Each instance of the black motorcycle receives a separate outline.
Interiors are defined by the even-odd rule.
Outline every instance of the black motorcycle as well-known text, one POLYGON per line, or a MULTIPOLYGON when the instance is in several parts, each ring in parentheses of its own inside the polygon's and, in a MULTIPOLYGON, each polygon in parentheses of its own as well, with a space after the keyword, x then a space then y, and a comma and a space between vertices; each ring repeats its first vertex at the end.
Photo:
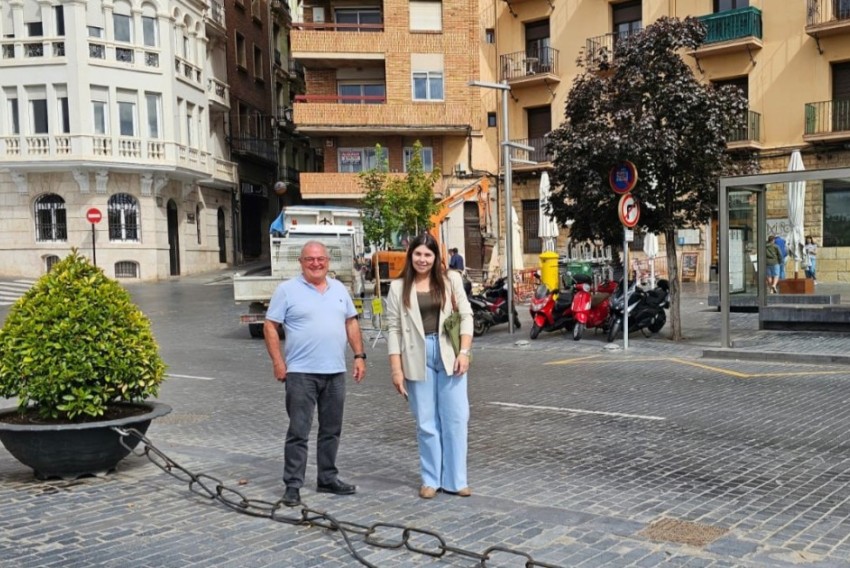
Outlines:
MULTIPOLYGON (((634 282, 630 283, 628 294, 628 333, 645 329, 652 333, 656 333, 662 329, 667 320, 665 309, 669 307, 669 284, 667 280, 661 278, 654 289, 646 291, 641 288, 634 282)), ((624 298, 623 281, 621 280, 615 292, 610 299, 610 315, 607 323, 608 331, 607 338, 608 342, 613 342, 622 328, 624 315, 624 298)))
MULTIPOLYGON (((491 285, 484 288, 480 294, 470 295, 468 298, 473 311, 474 336, 478 337, 484 334, 494 325, 508 322, 507 307, 507 279, 503 276, 491 285)), ((515 305, 513 311, 515 329, 521 327, 515 305)))

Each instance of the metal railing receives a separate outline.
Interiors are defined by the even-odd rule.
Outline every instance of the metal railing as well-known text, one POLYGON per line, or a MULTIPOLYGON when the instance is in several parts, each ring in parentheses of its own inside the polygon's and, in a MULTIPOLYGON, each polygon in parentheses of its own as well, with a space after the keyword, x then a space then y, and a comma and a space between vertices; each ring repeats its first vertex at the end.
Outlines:
POLYGON ((754 37, 762 39, 762 15, 760 9, 752 7, 733 9, 698 17, 701 22, 707 27, 707 33, 703 44, 709 44, 749 37, 754 37))
POLYGON ((501 80, 507 80, 517 79, 540 74, 558 74, 558 62, 559 50, 549 47, 542 47, 529 52, 523 51, 500 55, 501 80))
POLYGON ((342 104, 382 104, 386 103, 386 95, 296 95, 293 101, 303 103, 319 103, 342 104))
POLYGON ((838 0, 807 0, 807 26, 815 26, 832 22, 850 20, 850 2, 838 0))
POLYGON ((300 172, 296 168, 289 166, 279 166, 279 175, 281 180, 289 184, 298 185, 300 182, 300 172))
POLYGON ((746 123, 738 127, 732 128, 727 137, 727 142, 761 141, 761 122, 762 118, 760 114, 754 111, 747 111, 746 123))
POLYGON ((305 81, 305 73, 303 64, 295 60, 291 60, 289 66, 290 76, 303 82, 305 81))
POLYGON ((384 32, 384 23, 346 23, 324 22, 294 22, 292 25, 293 29, 302 30, 312 30, 343 32, 384 32))
POLYGON ((846 132, 850 135, 850 98, 846 98, 805 104, 805 135, 813 135, 846 132))
POLYGON ((601 64, 612 64, 615 59, 615 53, 618 46, 625 45, 636 35, 642 32, 642 29, 637 31, 609 33, 599 36, 591 37, 586 40, 585 53, 585 62, 588 67, 597 66, 601 64))
POLYGON ((521 139, 512 139, 511 142, 524 145, 530 146, 535 149, 529 152, 521 150, 515 150, 516 157, 540 163, 552 161, 552 154, 547 148, 550 139, 547 135, 543 137, 521 139))

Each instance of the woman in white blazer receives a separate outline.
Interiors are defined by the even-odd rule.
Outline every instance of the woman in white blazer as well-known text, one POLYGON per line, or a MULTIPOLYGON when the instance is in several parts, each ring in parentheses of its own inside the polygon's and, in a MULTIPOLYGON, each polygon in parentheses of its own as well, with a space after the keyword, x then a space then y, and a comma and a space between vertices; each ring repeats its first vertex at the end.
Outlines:
POLYGON ((407 399, 416 421, 422 483, 419 494, 424 499, 433 498, 439 490, 462 496, 472 495, 467 480, 467 439, 469 412, 467 389, 467 376, 473 332, 472 309, 466 297, 460 275, 453 271, 446 272, 441 262, 438 244, 432 235, 425 233, 415 238, 409 245, 402 278, 391 283, 387 303, 388 348, 393 386, 407 399), (453 312, 454 305, 461 316, 461 348, 457 357, 443 328, 445 319, 453 312))

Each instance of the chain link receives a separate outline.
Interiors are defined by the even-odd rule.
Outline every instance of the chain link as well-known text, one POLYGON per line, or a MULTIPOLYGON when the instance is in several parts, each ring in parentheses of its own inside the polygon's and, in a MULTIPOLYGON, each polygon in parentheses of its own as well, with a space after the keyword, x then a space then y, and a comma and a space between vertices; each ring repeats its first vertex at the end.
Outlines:
POLYGON ((440 558, 449 553, 478 560, 480 568, 486 568, 494 553, 510 554, 525 559, 525 568, 563 568, 558 566, 534 560, 530 555, 522 551, 502 546, 492 546, 480 553, 448 545, 441 535, 432 531, 399 524, 379 522, 367 525, 337 519, 327 512, 302 506, 295 516, 291 515, 295 508, 284 506, 281 500, 274 502, 248 498, 241 492, 224 484, 221 480, 204 473, 195 473, 177 463, 160 450, 144 435, 137 430, 112 427, 120 436, 119 440, 122 445, 138 457, 147 457, 149 461, 166 473, 188 485, 190 491, 206 499, 216 501, 237 512, 251 516, 264 518, 291 525, 315 527, 338 532, 342 537, 351 555, 361 564, 370 568, 379 568, 361 556, 355 548, 350 536, 359 535, 365 544, 379 548, 392 549, 406 548, 408 551, 436 558, 440 558), (400 531, 400 536, 393 540, 377 534, 379 532, 400 531), (140 450, 137 446, 138 442, 142 445, 140 450))

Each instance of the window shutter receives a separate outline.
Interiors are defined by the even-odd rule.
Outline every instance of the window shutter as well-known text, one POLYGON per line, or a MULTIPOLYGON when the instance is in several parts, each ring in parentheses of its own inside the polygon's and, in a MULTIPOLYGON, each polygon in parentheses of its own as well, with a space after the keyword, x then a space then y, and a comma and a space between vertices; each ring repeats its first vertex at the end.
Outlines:
POLYGON ((433 1, 410 1, 410 29, 416 31, 442 31, 442 3, 433 1))

